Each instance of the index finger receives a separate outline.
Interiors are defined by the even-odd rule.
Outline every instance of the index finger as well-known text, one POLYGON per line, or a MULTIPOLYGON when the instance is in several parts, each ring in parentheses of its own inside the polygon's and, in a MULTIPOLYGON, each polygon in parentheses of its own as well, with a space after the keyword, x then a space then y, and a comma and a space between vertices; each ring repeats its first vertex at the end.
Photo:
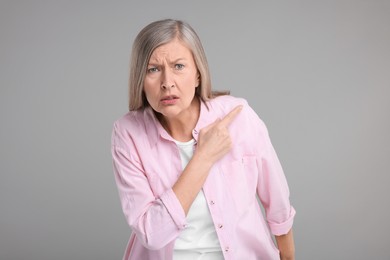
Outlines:
POLYGON ((222 119, 221 120, 219 124, 226 127, 230 125, 231 123, 235 118, 241 111, 243 107, 244 106, 240 105, 238 106, 237 106, 232 110, 222 119))

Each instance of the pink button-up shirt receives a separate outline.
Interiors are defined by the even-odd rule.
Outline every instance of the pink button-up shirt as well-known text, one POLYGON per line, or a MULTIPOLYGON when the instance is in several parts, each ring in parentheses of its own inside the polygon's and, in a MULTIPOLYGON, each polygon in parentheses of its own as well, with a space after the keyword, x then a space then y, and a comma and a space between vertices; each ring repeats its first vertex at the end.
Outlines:
MULTIPOLYGON (((231 151, 214 164, 204 185, 203 189, 224 256, 225 260, 279 259, 279 252, 272 240, 271 234, 278 235, 286 234, 292 227, 295 211, 289 201, 289 189, 281 166, 269 138, 265 125, 248 105, 245 100, 228 96, 220 96, 205 103, 201 102, 200 116, 192 136, 197 142, 199 130, 218 119, 222 118, 235 107, 240 104, 244 106, 242 110, 230 125, 229 130, 233 144, 231 151), (266 211, 266 218, 263 217, 257 195, 266 211)), ((133 231, 123 259, 145 260, 172 259, 173 248, 175 240, 187 225, 185 213, 172 188, 182 171, 179 151, 171 136, 165 131, 150 108, 130 112, 115 122, 112 137, 112 150, 115 178, 118 187, 122 208, 127 221, 133 231)))

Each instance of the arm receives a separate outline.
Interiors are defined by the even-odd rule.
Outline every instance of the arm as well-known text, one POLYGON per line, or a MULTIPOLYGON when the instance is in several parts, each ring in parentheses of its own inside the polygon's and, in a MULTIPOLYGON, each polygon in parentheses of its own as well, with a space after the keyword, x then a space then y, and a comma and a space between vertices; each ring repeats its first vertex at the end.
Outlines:
POLYGON ((201 189, 213 164, 231 150, 231 141, 228 129, 227 128, 241 110, 243 106, 238 106, 222 119, 217 121, 202 129, 199 134, 199 138, 196 151, 193 157, 177 181, 172 188, 183 208, 185 214, 187 214, 195 198, 201 189))
POLYGON ((294 260, 295 258, 295 248, 292 229, 290 229, 290 230, 287 234, 278 236, 275 236, 278 248, 280 252, 280 259, 283 260, 294 260))
POLYGON ((237 108, 235 112, 225 119, 220 120, 201 130, 199 137, 197 150, 188 165, 172 188, 168 189, 157 197, 153 194, 147 177, 137 152, 137 148, 133 140, 126 131, 121 128, 118 124, 115 124, 112 137, 112 154, 115 178, 118 189, 122 207, 125 216, 128 223, 132 229, 144 246, 152 250, 162 248, 177 237, 181 230, 185 228, 186 222, 185 216, 207 177, 210 169, 214 162, 227 153, 230 149, 230 138, 225 125, 241 110, 237 108))
MULTIPOLYGON (((115 179, 118 190, 123 212, 127 222, 141 243, 148 249, 155 250, 162 248, 177 237, 181 230, 185 227, 186 221, 183 210, 172 189, 168 189, 156 197, 150 186, 149 181, 139 160, 135 147, 131 140, 127 140, 128 149, 122 146, 119 139, 112 147, 113 166, 115 179)), ((114 130, 114 138, 118 136, 118 132, 114 130)))
POLYGON ((256 113, 251 108, 248 117, 253 129, 257 129, 255 134, 258 139, 257 147, 259 147, 257 163, 258 165, 259 175, 257 187, 257 193, 266 212, 266 218, 271 231, 275 238, 280 252, 281 260, 294 260, 294 255, 295 251, 292 228, 295 212, 294 208, 290 205, 289 196, 289 188, 280 162, 270 140, 266 126, 258 117, 256 113))
POLYGON ((201 152, 195 152, 192 159, 189 162, 187 166, 182 173, 177 181, 172 188, 172 189, 179 201, 184 211, 186 216, 192 204, 207 178, 209 172, 213 164, 207 157, 207 159, 202 156, 201 152))

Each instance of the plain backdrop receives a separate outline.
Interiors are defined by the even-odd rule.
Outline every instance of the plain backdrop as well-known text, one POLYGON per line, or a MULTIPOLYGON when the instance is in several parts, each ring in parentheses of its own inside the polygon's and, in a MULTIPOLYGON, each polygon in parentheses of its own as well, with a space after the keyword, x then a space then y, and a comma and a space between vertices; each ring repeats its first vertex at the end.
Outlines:
POLYGON ((284 168, 291 192, 291 201, 297 211, 294 225, 297 259, 390 259, 390 202, 390 1, 371 0, 291 1, 81 1, 0 0, 0 11, 0 260, 121 259, 130 233, 121 209, 112 169, 110 139, 113 122, 127 111, 127 86, 130 48, 135 36, 147 24, 157 19, 172 18, 187 20, 195 29, 201 38, 209 60, 214 89, 230 89, 233 95, 245 98, 265 122, 284 168))

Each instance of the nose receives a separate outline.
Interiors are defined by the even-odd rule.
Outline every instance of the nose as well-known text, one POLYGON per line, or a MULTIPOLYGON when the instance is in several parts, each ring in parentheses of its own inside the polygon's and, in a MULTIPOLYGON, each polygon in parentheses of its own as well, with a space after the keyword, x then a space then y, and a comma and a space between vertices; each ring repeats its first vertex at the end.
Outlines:
POLYGON ((172 74, 169 70, 164 70, 162 74, 161 88, 164 90, 170 89, 170 88, 174 87, 174 82, 172 74))

